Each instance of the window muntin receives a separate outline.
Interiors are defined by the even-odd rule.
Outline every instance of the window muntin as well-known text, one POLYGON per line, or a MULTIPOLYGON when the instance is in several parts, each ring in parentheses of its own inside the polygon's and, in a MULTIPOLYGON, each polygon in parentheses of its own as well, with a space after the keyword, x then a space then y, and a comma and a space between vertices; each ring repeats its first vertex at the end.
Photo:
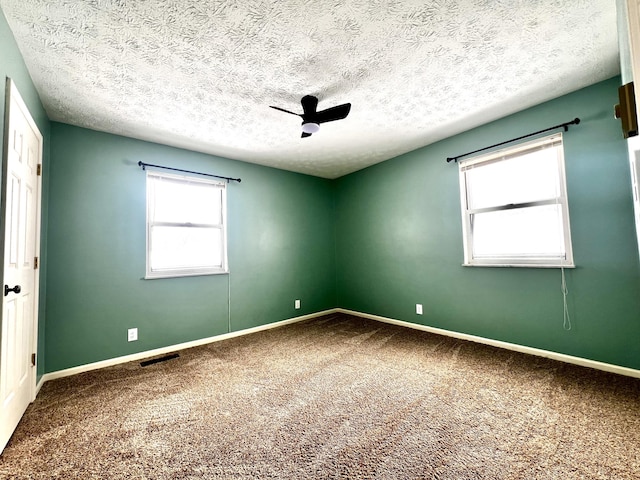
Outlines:
POLYGON ((465 265, 508 266, 537 266, 554 267, 573 266, 564 170, 564 162, 561 133, 508 149, 460 162, 460 177, 463 224, 465 265))
POLYGON ((226 253, 226 184, 205 179, 147 171, 147 259, 146 278, 156 278, 227 273, 226 253))

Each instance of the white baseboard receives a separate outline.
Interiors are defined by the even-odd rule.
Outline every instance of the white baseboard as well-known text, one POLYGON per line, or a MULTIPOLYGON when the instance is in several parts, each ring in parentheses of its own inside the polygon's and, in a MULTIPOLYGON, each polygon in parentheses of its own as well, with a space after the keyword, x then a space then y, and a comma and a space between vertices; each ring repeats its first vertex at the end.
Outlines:
POLYGON ((436 334, 493 346, 522 353, 548 358, 568 363, 632 377, 640 378, 640 370, 620 366, 559 353, 486 338, 413 323, 389 318, 340 308, 336 308, 336 312, 348 314, 395 325, 411 328, 436 334))
POLYGON ((44 374, 36 388, 37 393, 44 382, 89 371, 160 355, 228 339, 279 327, 290 324, 325 315, 338 312, 338 309, 331 309, 322 311, 251 328, 228 333, 164 347, 105 360, 66 369, 56 371, 44 374))
POLYGON ((36 395, 46 381, 73 375, 89 371, 160 355, 228 339, 278 327, 333 313, 343 313, 382 322, 464 340, 493 346, 522 353, 529 354, 627 376, 640 378, 640 370, 620 366, 545 350, 448 330, 418 324, 341 308, 334 308, 269 324, 220 335, 155 349, 57 371, 44 374, 36 386, 36 395))

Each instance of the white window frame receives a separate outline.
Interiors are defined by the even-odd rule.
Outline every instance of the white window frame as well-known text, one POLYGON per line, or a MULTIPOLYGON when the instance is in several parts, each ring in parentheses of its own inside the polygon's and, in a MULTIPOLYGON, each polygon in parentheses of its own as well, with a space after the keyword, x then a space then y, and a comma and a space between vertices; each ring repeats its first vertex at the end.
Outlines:
POLYGON ((146 272, 145 279, 152 279, 221 274, 228 274, 227 247, 226 183, 218 181, 190 176, 171 174, 149 170, 147 170, 146 183, 146 201, 147 205, 146 216, 146 272), (222 263, 221 267, 204 266, 181 268, 152 268, 150 254, 152 247, 152 237, 151 233, 152 227, 157 225, 190 228, 218 228, 222 230, 222 250, 221 255, 222 263), (153 222, 153 195, 155 194, 150 177, 165 179, 192 184, 206 184, 221 189, 221 224, 199 224, 172 222, 153 222))
POLYGON ((562 132, 511 147, 459 162, 459 171, 464 251, 464 266, 515 267, 568 268, 574 267, 567 194, 562 132), (554 204, 561 205, 563 238, 564 242, 564 256, 520 256, 498 255, 491 257, 474 257, 473 250, 473 214, 554 204), (471 169, 520 156, 538 150, 555 146, 560 146, 556 149, 559 186, 558 196, 539 201, 515 204, 509 204, 472 210, 469 206, 466 173, 471 169))

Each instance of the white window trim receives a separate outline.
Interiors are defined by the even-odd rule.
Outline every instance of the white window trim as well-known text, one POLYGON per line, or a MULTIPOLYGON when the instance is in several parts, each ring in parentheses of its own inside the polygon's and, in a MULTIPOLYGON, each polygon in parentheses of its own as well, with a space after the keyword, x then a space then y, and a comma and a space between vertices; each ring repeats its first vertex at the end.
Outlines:
POLYGON ((548 148, 557 144, 562 144, 562 133, 558 133, 515 146, 475 157, 459 163, 460 189, 462 212, 462 223, 464 251, 464 261, 463 266, 500 267, 566 268, 575 268, 573 256, 567 195, 564 154, 563 148, 558 149, 558 167, 560 191, 558 198, 541 201, 506 205, 473 210, 468 208, 467 187, 465 172, 479 164, 484 165, 516 156, 538 149, 548 148), (485 212, 544 205, 555 204, 561 205, 563 221, 563 230, 565 254, 564 258, 554 257, 519 257, 510 256, 487 258, 473 258, 472 218, 473 214, 485 212))
MULTIPOLYGON (((146 188, 149 188, 149 177, 169 178, 192 183, 202 183, 219 187, 223 190, 221 206, 222 253, 222 267, 198 267, 152 270, 149 256, 151 244, 151 206, 149 200, 149 191, 146 192, 146 270, 145 279, 156 279, 207 275, 228 274, 227 243, 227 222, 226 193, 226 183, 224 182, 198 178, 192 176, 163 173, 147 170, 146 183, 146 188)), ((196 227, 199 225, 187 224, 178 224, 162 222, 157 222, 153 225, 178 225, 186 227, 196 227)))

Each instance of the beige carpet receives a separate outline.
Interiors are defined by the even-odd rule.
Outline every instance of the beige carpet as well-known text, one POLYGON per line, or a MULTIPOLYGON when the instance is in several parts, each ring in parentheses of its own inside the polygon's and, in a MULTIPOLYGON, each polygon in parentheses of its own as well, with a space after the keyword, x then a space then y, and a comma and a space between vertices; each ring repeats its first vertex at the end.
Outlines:
POLYGON ((146 367, 132 363, 47 382, 27 412, 0 460, 0 479, 296 479, 640 479, 640 380, 632 379, 367 320, 338 314, 183 351, 178 358, 146 367))

